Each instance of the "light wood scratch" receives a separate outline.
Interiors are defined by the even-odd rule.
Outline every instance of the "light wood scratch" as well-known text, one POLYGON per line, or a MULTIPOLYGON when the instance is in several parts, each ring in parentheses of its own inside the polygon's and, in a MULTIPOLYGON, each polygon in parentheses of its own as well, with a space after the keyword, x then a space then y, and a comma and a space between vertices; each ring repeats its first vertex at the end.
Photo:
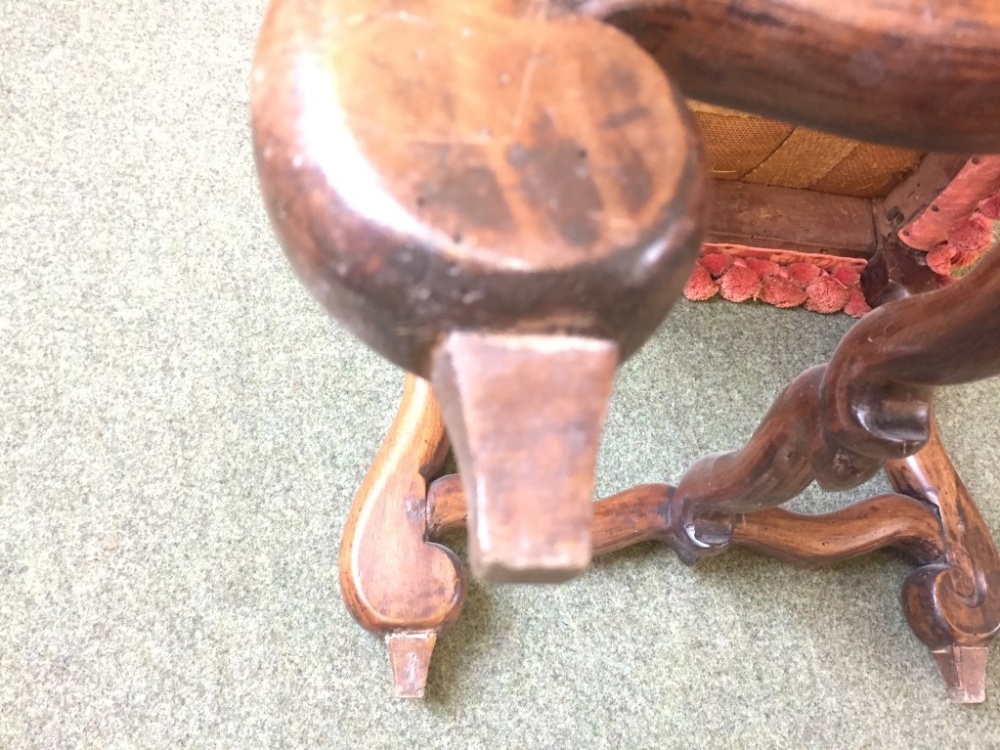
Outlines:
POLYGON ((548 16, 550 0, 531 0, 535 9, 532 26, 534 32, 532 49, 522 77, 518 100, 512 123, 512 131, 516 133, 520 128, 529 96, 532 83, 536 73, 539 62, 541 48, 546 30, 542 24, 548 16))
POLYGON ((404 10, 395 9, 392 2, 384 2, 380 8, 352 14, 344 18, 343 22, 344 26, 349 28, 366 24, 371 21, 394 20, 405 24, 429 27, 434 25, 432 19, 423 15, 414 14, 404 10))

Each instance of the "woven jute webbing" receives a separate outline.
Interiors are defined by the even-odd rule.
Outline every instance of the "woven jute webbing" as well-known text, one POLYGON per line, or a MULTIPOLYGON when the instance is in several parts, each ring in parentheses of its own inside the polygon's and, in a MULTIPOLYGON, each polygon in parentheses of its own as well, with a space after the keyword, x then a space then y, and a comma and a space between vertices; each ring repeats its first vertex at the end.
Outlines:
POLYGON ((883 196, 916 166, 923 154, 919 151, 871 144, 697 102, 690 102, 703 133, 714 178, 732 180, 863 197, 883 196))

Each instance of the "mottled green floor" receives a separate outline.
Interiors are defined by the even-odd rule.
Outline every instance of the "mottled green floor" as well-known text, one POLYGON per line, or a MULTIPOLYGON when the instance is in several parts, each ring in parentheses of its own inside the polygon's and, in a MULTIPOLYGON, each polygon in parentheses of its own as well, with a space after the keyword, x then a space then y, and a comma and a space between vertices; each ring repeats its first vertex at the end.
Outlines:
MULTIPOLYGON (((601 560, 584 579, 559 588, 473 587, 463 620, 439 644, 426 703, 393 700, 382 645, 354 625, 337 598, 336 551, 349 500, 392 417, 402 377, 330 323, 296 282, 272 239, 256 193, 248 141, 246 81, 261 1, 0 0, 0 748, 672 748, 1000 748, 1000 654, 990 666, 986 705, 951 706, 928 655, 906 628, 896 599, 907 565, 886 553, 826 570, 799 570, 738 551, 689 571, 667 550, 648 545, 601 560)), ((621 372, 598 473, 602 495, 644 481, 674 480, 701 453, 740 446, 785 381, 803 368, 826 359, 850 320, 763 308, 682 304, 654 341, 621 372)), ((1000 470, 997 459, 1000 382, 953 389, 939 399, 943 433, 991 528, 1000 533, 1000 470)), ((809 492, 798 507, 827 510, 879 489, 879 485, 838 497, 809 492)))

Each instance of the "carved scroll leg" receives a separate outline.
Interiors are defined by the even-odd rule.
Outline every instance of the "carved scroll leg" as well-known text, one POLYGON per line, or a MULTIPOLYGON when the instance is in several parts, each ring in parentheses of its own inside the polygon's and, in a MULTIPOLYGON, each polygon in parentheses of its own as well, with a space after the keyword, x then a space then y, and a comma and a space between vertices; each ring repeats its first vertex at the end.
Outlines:
POLYGON ((431 655, 438 636, 458 618, 465 598, 465 576, 458 558, 447 548, 425 541, 427 483, 442 464, 448 446, 440 410, 427 382, 407 375, 402 402, 394 422, 353 503, 343 535, 340 558, 340 591, 350 612, 363 627, 385 639, 398 697, 423 697, 431 655))
POLYGON ((986 661, 988 645, 1000 630, 1000 557, 988 529, 951 462, 932 421, 931 439, 923 449, 911 457, 887 463, 885 469, 891 482, 897 490, 921 500, 936 508, 940 517, 944 553, 942 561, 918 569, 908 578, 903 591, 903 605, 907 619, 917 636, 929 647, 947 685, 951 700, 962 703, 977 703, 985 700, 986 661))
POLYGON ((877 473, 881 462, 843 449, 826 438, 819 416, 820 387, 826 370, 824 365, 803 372, 781 393, 745 446, 738 451, 711 455, 699 460, 685 472, 670 503, 669 518, 676 540, 675 549, 683 562, 692 566, 705 557, 721 553, 731 544, 736 523, 743 517, 784 503, 798 495, 815 479, 826 489, 840 489, 856 485, 877 473))

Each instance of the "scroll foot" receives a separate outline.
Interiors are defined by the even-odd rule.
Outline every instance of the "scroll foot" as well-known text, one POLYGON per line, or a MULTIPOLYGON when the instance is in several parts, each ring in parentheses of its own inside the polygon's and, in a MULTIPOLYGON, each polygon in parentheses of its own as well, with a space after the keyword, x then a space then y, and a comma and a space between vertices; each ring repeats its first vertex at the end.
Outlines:
POLYGON ((987 526, 950 459, 932 419, 930 440, 922 450, 907 459, 889 462, 886 469, 890 482, 901 492, 915 498, 938 512, 944 552, 938 562, 918 569, 908 578, 903 589, 903 609, 911 628, 931 651, 946 683, 951 700, 962 703, 982 702, 985 698, 985 671, 988 645, 1000 632, 1000 558, 987 526))
POLYGON ((448 446, 439 407, 427 382, 408 375, 398 415, 356 497, 344 531, 340 562, 341 593, 349 611, 362 626, 383 639, 388 647, 397 696, 417 698, 423 696, 431 654, 437 639, 459 617, 465 597, 465 576, 460 561, 449 549, 427 541, 426 504, 427 484, 441 466, 448 446))

